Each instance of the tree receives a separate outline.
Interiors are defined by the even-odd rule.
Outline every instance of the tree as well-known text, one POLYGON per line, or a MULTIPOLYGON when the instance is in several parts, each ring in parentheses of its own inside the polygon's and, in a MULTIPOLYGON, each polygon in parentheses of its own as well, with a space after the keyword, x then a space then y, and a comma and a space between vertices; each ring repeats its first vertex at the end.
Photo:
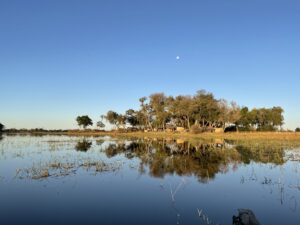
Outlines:
POLYGON ((166 122, 167 122, 169 117, 169 113, 167 110, 167 98, 164 93, 155 93, 150 96, 150 102, 149 107, 150 105, 153 121, 154 125, 158 128, 166 129, 165 128, 166 122))
POLYGON ((119 114, 117 118, 117 122, 118 128, 122 127, 124 130, 126 126, 126 116, 121 114, 119 114))
POLYGON ((117 119, 119 115, 119 114, 113 111, 108 111, 106 115, 103 117, 111 124, 116 125, 117 123, 117 119))
POLYGON ((126 117, 121 114, 119 114, 116 112, 111 110, 109 111, 108 111, 106 115, 104 117, 109 123, 116 126, 118 130, 121 126, 125 127, 126 123, 126 117))
POLYGON ((223 127, 224 130, 226 125, 226 124, 229 120, 229 107, 228 102, 224 99, 220 99, 218 102, 219 111, 218 122, 217 126, 219 127, 223 127))
POLYGON ((182 96, 180 95, 175 98, 171 97, 168 99, 169 111, 171 114, 172 119, 174 120, 176 124, 189 129, 191 128, 190 124, 193 117, 193 111, 192 104, 193 106, 193 101, 192 97, 188 96, 182 96))
POLYGON ((143 97, 139 99, 140 105, 140 109, 136 111, 134 109, 130 109, 123 115, 113 111, 108 111, 105 117, 108 121, 110 123, 116 126, 117 128, 128 125, 142 129, 147 129, 160 128, 165 129, 167 126, 172 127, 180 126, 191 130, 192 124, 193 124, 202 131, 206 131, 208 127, 211 128, 231 126, 235 125, 237 129, 247 130, 271 131, 276 130, 284 124, 284 119, 283 114, 284 110, 280 107, 266 108, 255 108, 250 110, 246 107, 241 108, 237 103, 233 102, 229 103, 225 100, 221 99, 216 99, 213 94, 204 90, 200 90, 194 96, 186 96, 182 95, 176 96, 167 96, 163 93, 155 93, 147 97, 143 97))
POLYGON ((105 125, 102 121, 98 121, 97 124, 97 128, 98 126, 101 130, 102 129, 106 126, 105 125))
POLYGON ((147 97, 143 97, 139 99, 140 105, 140 109, 137 116, 140 124, 141 126, 142 124, 143 128, 150 128, 152 131, 152 127, 151 110, 149 104, 145 101, 147 101, 147 97))
POLYGON ((300 132, 300 128, 296 128, 295 131, 296 132, 300 132))
POLYGON ((0 124, 0 132, 2 132, 5 128, 5 127, 1 122, 0 124))
POLYGON ((276 130, 283 125, 284 118, 283 115, 284 110, 280 107, 275 107, 271 108, 263 108, 257 109, 255 108, 251 110, 252 111, 246 113, 241 111, 241 119, 250 123, 252 127, 256 128, 259 131, 272 131, 276 130))
POLYGON ((251 122, 250 119, 249 115, 249 111, 248 107, 243 107, 242 109, 241 107, 240 114, 240 119, 238 120, 238 124, 242 126, 243 127, 247 128, 249 127, 251 122))
POLYGON ((278 107, 273 107, 271 110, 272 113, 271 120, 273 126, 277 126, 281 127, 283 124, 284 119, 283 115, 284 111, 281 107, 277 106, 278 107))
POLYGON ((193 108, 195 119, 195 120, 199 122, 203 127, 212 126, 217 122, 219 114, 220 114, 219 108, 218 101, 215 99, 213 94, 205 91, 206 90, 201 90, 197 92, 197 93, 194 97, 193 104, 193 108))
MULTIPOLYGON (((240 120, 241 116, 241 112, 240 107, 236 104, 238 103, 232 102, 231 103, 229 108, 228 123, 229 123, 237 125, 237 122, 240 120)), ((237 127, 238 129, 238 126, 237 127)))
POLYGON ((126 116, 125 114, 126 120, 126 122, 130 124, 133 127, 139 126, 140 125, 138 117, 138 112, 134 111, 136 110, 130 109, 126 111, 126 116))
POLYGON ((78 116, 76 119, 77 122, 79 126, 82 126, 85 130, 87 126, 92 126, 93 124, 92 120, 86 115, 82 116, 78 116))

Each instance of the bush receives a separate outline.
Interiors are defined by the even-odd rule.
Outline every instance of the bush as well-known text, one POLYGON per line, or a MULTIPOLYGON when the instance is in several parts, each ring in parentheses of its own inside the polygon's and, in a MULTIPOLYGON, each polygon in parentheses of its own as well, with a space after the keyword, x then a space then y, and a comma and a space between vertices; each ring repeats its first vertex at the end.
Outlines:
POLYGON ((295 131, 296 132, 300 132, 300 128, 296 128, 295 131))

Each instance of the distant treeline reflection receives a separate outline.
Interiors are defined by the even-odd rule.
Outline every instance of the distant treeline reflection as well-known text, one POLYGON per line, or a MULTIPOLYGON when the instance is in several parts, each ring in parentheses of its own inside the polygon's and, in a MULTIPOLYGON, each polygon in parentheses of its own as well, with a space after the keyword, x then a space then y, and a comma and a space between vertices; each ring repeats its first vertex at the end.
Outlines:
MULTIPOLYGON (((196 143, 180 140, 152 139, 140 139, 136 140, 119 140, 111 143, 102 149, 109 158, 122 154, 129 159, 138 158, 141 160, 139 170, 143 174, 147 167, 149 167, 149 174, 155 177, 162 177, 168 174, 175 174, 189 176, 197 176, 201 182, 206 182, 210 179, 213 179, 217 173, 225 173, 231 170, 236 170, 240 164, 249 164, 251 161, 265 163, 271 163, 276 165, 280 165, 284 163, 284 148, 281 146, 272 146, 274 147, 259 145, 244 145, 235 143, 231 141, 221 140, 214 140, 209 143, 194 142, 196 143)), ((76 149, 79 150, 78 146, 83 146, 84 151, 91 147, 91 143, 87 141, 77 143, 76 149)), ((97 141, 97 145, 102 145, 103 141, 97 141)))

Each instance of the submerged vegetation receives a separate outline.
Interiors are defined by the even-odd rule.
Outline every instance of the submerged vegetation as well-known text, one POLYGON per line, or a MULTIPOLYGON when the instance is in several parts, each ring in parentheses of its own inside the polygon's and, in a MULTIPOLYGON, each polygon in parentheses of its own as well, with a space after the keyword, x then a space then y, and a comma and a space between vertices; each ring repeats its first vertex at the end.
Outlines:
POLYGON ((50 177, 62 177, 74 174, 76 174, 79 169, 84 169, 90 171, 92 170, 94 173, 109 172, 113 172, 119 170, 121 165, 119 164, 109 164, 102 161, 87 160, 83 162, 71 162, 73 163, 55 161, 46 163, 34 164, 32 167, 23 169, 17 169, 15 178, 23 179, 27 178, 32 179, 42 179, 50 177))

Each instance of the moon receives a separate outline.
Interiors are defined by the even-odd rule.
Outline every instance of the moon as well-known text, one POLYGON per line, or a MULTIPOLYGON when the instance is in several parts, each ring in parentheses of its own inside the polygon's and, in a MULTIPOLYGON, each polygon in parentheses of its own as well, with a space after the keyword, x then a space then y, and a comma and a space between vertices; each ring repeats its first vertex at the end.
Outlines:
POLYGON ((180 56, 176 56, 176 60, 179 60, 180 58, 180 56))

